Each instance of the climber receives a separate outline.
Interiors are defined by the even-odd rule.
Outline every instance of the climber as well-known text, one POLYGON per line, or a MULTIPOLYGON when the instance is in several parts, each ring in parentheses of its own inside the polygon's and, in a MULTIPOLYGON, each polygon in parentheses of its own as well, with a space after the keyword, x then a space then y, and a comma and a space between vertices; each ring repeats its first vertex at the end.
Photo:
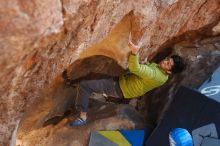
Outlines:
MULTIPOLYGON (((87 115, 89 100, 90 95, 94 92, 96 93, 100 93, 104 94, 118 98, 122 98, 129 99, 141 96, 147 92, 151 90, 164 84, 168 79, 169 75, 181 72, 185 67, 184 61, 180 56, 176 55, 171 56, 167 57, 158 64, 154 63, 150 63, 142 64, 139 63, 139 51, 140 47, 134 45, 134 44, 129 41, 128 46, 131 50, 129 57, 128 68, 130 72, 123 75, 117 78, 104 79, 98 80, 87 80, 79 82, 77 89, 78 95, 76 99, 78 99, 77 103, 78 111, 79 109, 79 114, 78 118, 70 122, 71 127, 84 125, 88 122, 87 115)), ((69 81, 65 71, 64 79, 67 83, 69 81)))

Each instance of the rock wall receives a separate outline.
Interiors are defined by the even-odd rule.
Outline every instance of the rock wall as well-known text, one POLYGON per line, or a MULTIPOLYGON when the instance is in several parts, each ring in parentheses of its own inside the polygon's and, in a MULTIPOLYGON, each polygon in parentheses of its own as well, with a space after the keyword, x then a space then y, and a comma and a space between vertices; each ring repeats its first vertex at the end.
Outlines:
MULTIPOLYGON (((143 120, 136 110, 132 108, 127 105, 122 105, 118 106, 113 104, 105 104, 101 103, 101 104, 96 101, 92 107, 89 111, 89 115, 88 124, 85 126, 77 127, 73 128, 68 126, 71 118, 72 121, 74 116, 66 117, 61 120, 56 124, 49 124, 46 126, 42 126, 34 129, 30 129, 31 125, 26 124, 26 128, 30 128, 28 132, 24 129, 20 129, 16 140, 16 144, 22 146, 28 146, 32 145, 36 146, 40 146, 44 145, 49 146, 71 146, 69 145, 76 146, 84 146, 88 145, 90 135, 91 131, 106 130, 130 129, 144 129, 144 124, 143 120)), ((35 123, 32 124, 36 125, 35 123)))
MULTIPOLYGON (((0 3, 0 48, 0 67, 2 71, 0 73, 0 110, 2 111, 0 117, 0 145, 7 146, 11 138, 12 133, 16 125, 26 111, 33 110, 31 105, 38 99, 44 99, 45 90, 52 86, 59 86, 55 84, 64 70, 74 64, 78 59, 83 59, 95 55, 103 55, 114 59, 122 68, 126 69, 127 65, 127 55, 129 51, 127 44, 129 33, 131 32, 133 37, 133 41, 137 42, 143 34, 143 40, 144 46, 140 54, 142 59, 148 56, 151 59, 159 52, 181 41, 207 37, 219 35, 219 27, 220 5, 218 0, 156 0, 152 1, 146 0, 113 0, 109 1, 99 0, 41 0, 29 1, 17 0, 9 1, 1 0, 0 3)), ((112 68, 109 65, 105 68, 112 68)))

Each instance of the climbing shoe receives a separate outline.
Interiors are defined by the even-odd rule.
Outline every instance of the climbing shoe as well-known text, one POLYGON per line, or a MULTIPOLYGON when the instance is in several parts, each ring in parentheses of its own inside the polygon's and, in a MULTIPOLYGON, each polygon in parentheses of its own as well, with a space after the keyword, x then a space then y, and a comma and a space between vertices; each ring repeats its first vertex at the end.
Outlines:
POLYGON ((70 122, 69 126, 72 127, 82 126, 86 124, 87 124, 87 120, 83 120, 82 118, 78 117, 78 118, 71 122, 70 122))

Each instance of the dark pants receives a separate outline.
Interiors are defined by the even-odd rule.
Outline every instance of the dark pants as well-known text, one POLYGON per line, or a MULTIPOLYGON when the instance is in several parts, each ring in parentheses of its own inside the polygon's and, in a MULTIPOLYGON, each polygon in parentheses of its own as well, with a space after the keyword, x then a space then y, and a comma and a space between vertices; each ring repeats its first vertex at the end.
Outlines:
POLYGON ((123 96, 122 92, 119 86, 118 78, 108 78, 110 79, 92 80, 88 80, 82 81, 78 84, 77 88, 76 103, 77 109, 81 112, 87 112, 88 110, 89 100, 89 96, 90 98, 91 94, 95 92, 96 93, 107 94, 105 95, 110 96, 118 98, 122 98, 123 96))

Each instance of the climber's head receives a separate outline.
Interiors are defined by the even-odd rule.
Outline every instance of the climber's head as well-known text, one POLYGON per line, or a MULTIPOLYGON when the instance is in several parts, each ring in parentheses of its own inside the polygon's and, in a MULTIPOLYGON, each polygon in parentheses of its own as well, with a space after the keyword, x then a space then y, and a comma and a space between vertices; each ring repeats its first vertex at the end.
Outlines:
POLYGON ((173 74, 182 72, 185 68, 185 64, 183 59, 181 59, 183 58, 177 55, 173 55, 169 57, 167 57, 161 61, 160 60, 159 67, 162 69, 167 73, 170 74, 174 73, 173 74))

